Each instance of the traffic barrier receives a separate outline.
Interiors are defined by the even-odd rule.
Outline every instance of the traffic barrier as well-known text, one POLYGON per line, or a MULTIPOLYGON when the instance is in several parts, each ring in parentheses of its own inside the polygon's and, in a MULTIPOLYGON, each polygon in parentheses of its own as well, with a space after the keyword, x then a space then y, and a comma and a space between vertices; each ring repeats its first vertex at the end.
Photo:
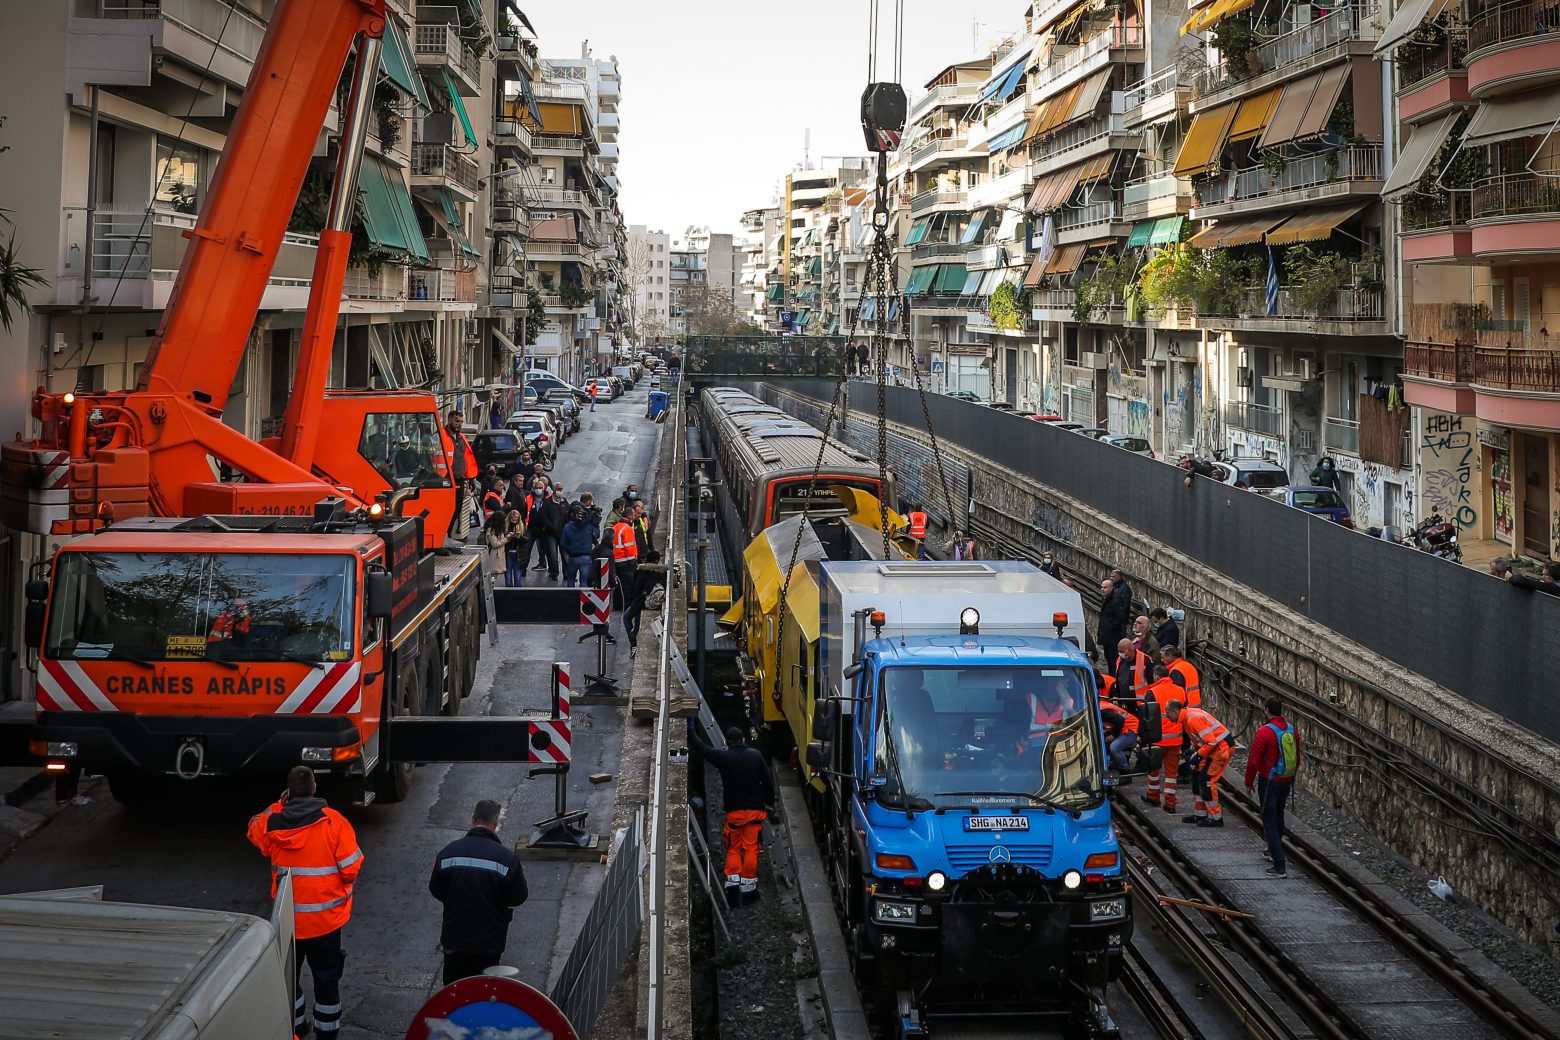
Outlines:
POLYGON ((645 829, 645 809, 639 807, 629 825, 618 829, 606 874, 567 960, 549 996, 562 1009, 581 1036, 590 1036, 596 1021, 620 972, 637 950, 645 913, 642 885, 646 866, 645 829))

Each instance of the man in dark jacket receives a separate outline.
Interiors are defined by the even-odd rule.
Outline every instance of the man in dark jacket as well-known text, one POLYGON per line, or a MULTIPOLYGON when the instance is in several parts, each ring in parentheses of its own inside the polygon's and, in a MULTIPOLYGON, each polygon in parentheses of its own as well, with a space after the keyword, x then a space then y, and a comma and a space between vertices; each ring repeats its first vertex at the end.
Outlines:
POLYGON ((1156 640, 1159 646, 1182 646, 1178 623, 1172 618, 1164 607, 1156 607, 1149 611, 1148 617, 1156 640))
POLYGON ((725 813, 723 834, 726 851, 725 866, 725 891, 729 899, 757 896, 759 840, 760 831, 767 816, 766 807, 774 801, 775 787, 763 752, 747 746, 743 731, 734 725, 725 732, 727 747, 719 750, 710 744, 697 720, 690 717, 688 724, 689 739, 704 759, 714 766, 721 775, 725 813))
POLYGON ((440 945, 443 952, 443 985, 478 974, 500 963, 505 950, 513 908, 524 903, 529 893, 521 864, 513 851, 498 838, 501 812, 498 802, 484 798, 476 804, 468 834, 446 845, 436 857, 428 891, 444 905, 440 945))
POLYGON ((544 485, 539 492, 533 492, 534 503, 528 534, 535 548, 538 562, 534 570, 547 569, 549 580, 558 580, 559 574, 558 541, 562 533, 566 520, 565 508, 553 496, 551 486, 544 485))
POLYGON ((1111 577, 1106 577, 1101 584, 1102 603, 1100 607, 1096 641, 1101 651, 1106 655, 1108 670, 1114 672, 1116 666, 1118 642, 1128 636, 1131 610, 1130 589, 1124 581, 1118 581, 1111 577))
POLYGON ((560 546, 563 558, 564 583, 568 587, 586 587, 594 583, 594 577, 590 567, 591 555, 598 539, 598 532, 581 505, 570 506, 570 519, 565 523, 560 539, 560 546))

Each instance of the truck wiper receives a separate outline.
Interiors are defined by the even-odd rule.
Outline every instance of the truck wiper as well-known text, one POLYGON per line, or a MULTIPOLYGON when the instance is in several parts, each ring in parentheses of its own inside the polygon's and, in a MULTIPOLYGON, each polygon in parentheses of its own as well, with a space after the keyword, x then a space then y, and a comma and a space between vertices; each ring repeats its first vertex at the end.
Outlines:
POLYGON ((155 666, 149 661, 120 649, 116 648, 104 649, 101 653, 94 653, 83 657, 78 651, 73 657, 77 660, 114 660, 127 661, 149 670, 154 670, 155 666))
POLYGON ((1032 793, 1027 796, 1033 806, 1044 808, 1051 812, 1062 812, 1067 814, 1075 820, 1081 818, 1081 810, 1074 808, 1066 807, 1042 797, 1037 793, 1032 793))
POLYGON ((279 659, 306 664, 322 670, 326 668, 326 664, 322 661, 314 659, 292 651, 280 650, 276 652, 279 659))

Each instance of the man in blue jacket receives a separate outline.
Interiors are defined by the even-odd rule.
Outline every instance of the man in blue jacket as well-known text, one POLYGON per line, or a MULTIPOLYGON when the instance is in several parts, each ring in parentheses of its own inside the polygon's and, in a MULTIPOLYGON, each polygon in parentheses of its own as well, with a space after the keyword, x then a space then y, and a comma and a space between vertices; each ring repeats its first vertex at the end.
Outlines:
POLYGON ((513 908, 524 903, 529 892, 519 859, 498 837, 501 812, 498 802, 485 798, 476 804, 468 834, 448 844, 437 856, 429 883, 430 893, 444 905, 440 945, 443 952, 443 985, 478 974, 502 962, 513 908))
POLYGON ((590 566, 591 556, 600 534, 582 505, 577 503, 570 506, 568 520, 564 525, 560 539, 560 547, 564 562, 563 571, 565 587, 586 587, 594 583, 590 566))

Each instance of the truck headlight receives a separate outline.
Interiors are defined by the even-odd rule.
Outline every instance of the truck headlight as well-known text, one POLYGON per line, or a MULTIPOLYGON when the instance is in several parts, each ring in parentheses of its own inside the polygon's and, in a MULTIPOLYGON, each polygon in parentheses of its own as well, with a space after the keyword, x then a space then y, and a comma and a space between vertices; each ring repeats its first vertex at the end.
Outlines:
POLYGON ((913 923, 916 915, 916 904, 879 900, 874 905, 874 920, 880 923, 913 923))
POLYGON ((334 747, 306 747, 301 750, 301 760, 305 763, 331 763, 333 759, 334 747))
POLYGON ((1089 903, 1089 920, 1093 923, 1123 919, 1127 916, 1127 904, 1125 896, 1094 901, 1089 903))
POLYGON ((78 743, 71 741, 52 741, 47 743, 47 753, 48 757, 71 758, 77 757, 79 750, 78 743))
POLYGON ((928 889, 934 892, 940 892, 945 888, 947 881, 947 876, 943 872, 933 870, 927 877, 927 885, 928 889))

